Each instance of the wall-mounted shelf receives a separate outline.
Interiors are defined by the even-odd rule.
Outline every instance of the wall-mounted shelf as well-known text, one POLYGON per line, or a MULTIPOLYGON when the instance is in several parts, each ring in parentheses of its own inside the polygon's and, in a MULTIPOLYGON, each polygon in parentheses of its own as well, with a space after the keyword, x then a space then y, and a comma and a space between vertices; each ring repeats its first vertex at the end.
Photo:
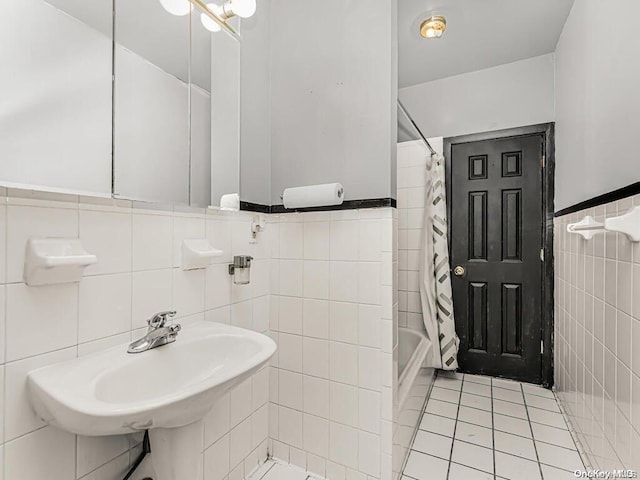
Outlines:
POLYGON ((593 217, 589 216, 585 216, 584 219, 579 222, 567 225, 567 231, 570 233, 575 233, 581 235, 584 239, 589 240, 596 234, 600 233, 604 233, 605 229, 604 224, 596 221, 593 217))
POLYGON ((182 245, 182 270, 191 270, 205 268, 213 263, 215 257, 219 257, 223 255, 223 251, 215 248, 205 239, 193 239, 189 240, 183 240, 182 245))
POLYGON ((97 257, 87 252, 79 239, 51 238, 35 238, 28 240, 26 247, 24 275, 25 284, 32 286, 78 282, 83 278, 85 268, 98 262, 97 257))
POLYGON ((604 223, 598 222, 590 216, 585 216, 585 218, 579 222, 567 225, 567 231, 571 233, 575 233, 580 235, 587 240, 591 239, 596 234, 607 231, 625 234, 631 242, 640 242, 640 206, 636 206, 626 213, 622 215, 605 219, 604 223))
POLYGON ((636 206, 625 214, 605 220, 605 229, 608 231, 616 232, 625 234, 631 242, 640 242, 640 206, 636 206))

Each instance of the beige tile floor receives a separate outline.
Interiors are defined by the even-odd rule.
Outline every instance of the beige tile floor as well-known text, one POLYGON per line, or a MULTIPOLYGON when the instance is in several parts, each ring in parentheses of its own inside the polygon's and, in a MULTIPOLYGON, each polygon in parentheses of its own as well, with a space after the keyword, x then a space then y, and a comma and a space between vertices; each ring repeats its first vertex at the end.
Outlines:
POLYGON ((403 480, 490 480, 498 479, 527 480, 567 480, 575 477, 573 471, 585 469, 575 444, 552 392, 535 385, 481 376, 455 374, 438 376, 426 407, 403 474, 403 480))

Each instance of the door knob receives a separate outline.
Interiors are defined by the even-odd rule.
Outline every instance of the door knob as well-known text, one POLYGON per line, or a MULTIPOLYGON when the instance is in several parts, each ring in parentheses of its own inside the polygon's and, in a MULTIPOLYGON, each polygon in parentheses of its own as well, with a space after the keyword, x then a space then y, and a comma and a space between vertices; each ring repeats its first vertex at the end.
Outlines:
POLYGON ((464 267, 462 266, 456 266, 453 271, 456 276, 462 276, 464 275, 466 271, 464 267))

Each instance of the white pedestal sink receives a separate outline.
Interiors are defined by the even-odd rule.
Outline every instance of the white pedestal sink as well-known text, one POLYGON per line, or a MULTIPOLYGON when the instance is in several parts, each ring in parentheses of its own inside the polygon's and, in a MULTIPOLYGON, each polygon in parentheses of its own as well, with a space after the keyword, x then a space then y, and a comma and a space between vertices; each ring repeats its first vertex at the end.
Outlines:
POLYGON ((276 351, 276 345, 269 337, 255 332, 223 324, 200 322, 184 328, 174 343, 136 354, 127 354, 127 344, 90 355, 35 370, 28 374, 28 385, 31 402, 38 415, 48 423, 76 434, 92 436, 117 435, 149 430, 152 464, 156 473, 154 480, 198 480, 200 476, 200 455, 202 448, 201 421, 218 397, 247 378, 263 366, 276 351))

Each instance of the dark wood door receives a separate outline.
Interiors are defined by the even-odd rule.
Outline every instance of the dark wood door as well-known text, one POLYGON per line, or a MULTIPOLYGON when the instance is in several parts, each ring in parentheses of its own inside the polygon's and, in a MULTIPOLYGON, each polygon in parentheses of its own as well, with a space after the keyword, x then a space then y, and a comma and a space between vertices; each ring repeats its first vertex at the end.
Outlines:
POLYGON ((531 135, 452 145, 449 165, 451 186, 450 213, 452 281, 456 327, 460 340, 459 363, 462 371, 503 377, 536 383, 541 383, 542 295, 542 249, 543 245, 542 176, 543 135, 531 135))

